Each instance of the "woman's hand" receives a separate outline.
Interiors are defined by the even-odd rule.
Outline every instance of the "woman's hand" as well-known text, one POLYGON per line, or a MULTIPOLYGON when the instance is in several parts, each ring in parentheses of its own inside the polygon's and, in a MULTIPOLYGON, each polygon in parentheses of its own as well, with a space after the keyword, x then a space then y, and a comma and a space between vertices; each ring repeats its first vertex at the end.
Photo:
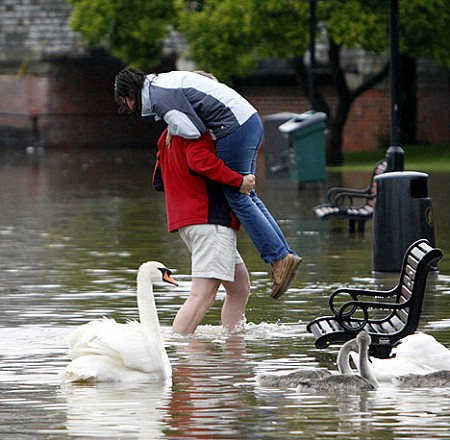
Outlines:
POLYGON ((171 138, 172 138, 170 133, 168 132, 170 131, 167 131, 166 138, 165 142, 167 147, 170 148, 171 144, 171 138))

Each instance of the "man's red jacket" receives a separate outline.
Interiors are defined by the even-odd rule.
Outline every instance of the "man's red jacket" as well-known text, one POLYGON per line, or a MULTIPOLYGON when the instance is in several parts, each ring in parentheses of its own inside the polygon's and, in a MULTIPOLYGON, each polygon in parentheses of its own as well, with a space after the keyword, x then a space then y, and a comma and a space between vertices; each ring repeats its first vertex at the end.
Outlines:
POLYGON ((199 224, 216 224, 239 229, 239 222, 232 212, 223 193, 223 184, 239 189, 243 180, 243 176, 227 167, 216 155, 215 145, 208 132, 197 139, 187 139, 177 136, 171 138, 170 147, 166 145, 167 130, 164 130, 158 142, 157 160, 153 175, 153 186, 156 190, 165 192, 168 227, 169 232, 173 232, 184 226, 199 224))

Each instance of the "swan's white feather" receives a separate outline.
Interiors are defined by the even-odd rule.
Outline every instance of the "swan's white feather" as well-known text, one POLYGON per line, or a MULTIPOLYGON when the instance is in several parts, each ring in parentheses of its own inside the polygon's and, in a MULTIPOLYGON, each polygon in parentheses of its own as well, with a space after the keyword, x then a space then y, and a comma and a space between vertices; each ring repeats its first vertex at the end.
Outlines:
MULTIPOLYGON (((71 333, 69 340, 69 357, 71 361, 62 374, 62 379, 67 382, 82 381, 114 381, 125 382, 158 380, 170 378, 172 373, 170 362, 164 347, 164 343, 160 331, 156 308, 153 297, 152 281, 162 281, 162 274, 161 269, 167 269, 159 262, 147 262, 140 266, 138 273, 138 304, 140 317, 143 322, 131 321, 122 324, 108 318, 99 319, 80 326, 71 333)), ((176 283, 172 278, 167 276, 163 279, 169 282, 176 283)))
MULTIPOLYGON (((406 359, 389 358, 383 359, 374 358, 370 357, 370 369, 379 382, 390 382, 394 377, 409 374, 426 374, 436 370, 425 365, 421 365, 414 361, 406 359)), ((352 352, 351 357, 356 365, 359 361, 359 354, 352 352)))
POLYGON ((118 365, 122 365, 126 368, 147 373, 155 373, 155 364, 154 360, 151 356, 157 355, 158 351, 157 342, 153 339, 149 331, 138 322, 134 321, 130 321, 124 324, 118 323, 113 319, 104 318, 104 319, 90 322, 79 327, 71 336, 69 357, 73 360, 83 356, 91 355, 104 356, 108 357, 118 365))
MULTIPOLYGON (((450 351, 440 343, 431 335, 419 332, 414 334, 406 336, 399 343, 392 351, 394 357, 382 359, 371 357, 369 366, 372 372, 379 381, 388 382, 392 381, 396 377, 412 374, 424 375, 439 370, 450 370, 450 351)), ((351 352, 351 356, 357 365, 359 361, 359 354, 351 352)))
POLYGON ((136 370, 132 370, 126 367, 121 363, 116 363, 111 357, 103 355, 86 355, 75 359, 68 365, 64 373, 64 378, 66 382, 81 382, 85 381, 106 382, 119 382, 123 383, 130 382, 137 382, 152 381, 162 379, 158 373, 154 375, 144 372, 136 370))
POLYGON ((413 361, 425 367, 431 368, 435 370, 450 370, 450 350, 440 343, 431 335, 422 332, 418 332, 407 336, 401 340, 399 345, 393 351, 397 359, 407 359, 413 361))

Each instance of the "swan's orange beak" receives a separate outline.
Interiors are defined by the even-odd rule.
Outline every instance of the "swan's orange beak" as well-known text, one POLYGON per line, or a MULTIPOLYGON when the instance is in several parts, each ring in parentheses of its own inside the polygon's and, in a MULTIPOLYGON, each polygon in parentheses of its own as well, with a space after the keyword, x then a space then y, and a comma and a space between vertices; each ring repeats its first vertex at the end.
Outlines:
POLYGON ((178 286, 178 284, 175 279, 171 277, 171 272, 168 270, 164 270, 163 275, 163 281, 164 281, 173 285, 178 286))

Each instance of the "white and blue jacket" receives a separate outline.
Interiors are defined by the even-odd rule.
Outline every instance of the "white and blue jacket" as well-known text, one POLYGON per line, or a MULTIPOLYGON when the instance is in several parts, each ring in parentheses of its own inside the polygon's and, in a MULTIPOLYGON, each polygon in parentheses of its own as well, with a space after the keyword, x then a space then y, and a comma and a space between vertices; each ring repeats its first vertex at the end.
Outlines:
POLYGON ((231 133, 245 123, 257 110, 243 97, 225 84, 215 81, 195 72, 181 71, 173 71, 165 73, 148 75, 145 80, 142 91, 142 117, 156 115, 157 118, 162 118, 168 125, 170 134, 189 139, 197 139, 208 129, 215 139, 219 139, 231 133))

